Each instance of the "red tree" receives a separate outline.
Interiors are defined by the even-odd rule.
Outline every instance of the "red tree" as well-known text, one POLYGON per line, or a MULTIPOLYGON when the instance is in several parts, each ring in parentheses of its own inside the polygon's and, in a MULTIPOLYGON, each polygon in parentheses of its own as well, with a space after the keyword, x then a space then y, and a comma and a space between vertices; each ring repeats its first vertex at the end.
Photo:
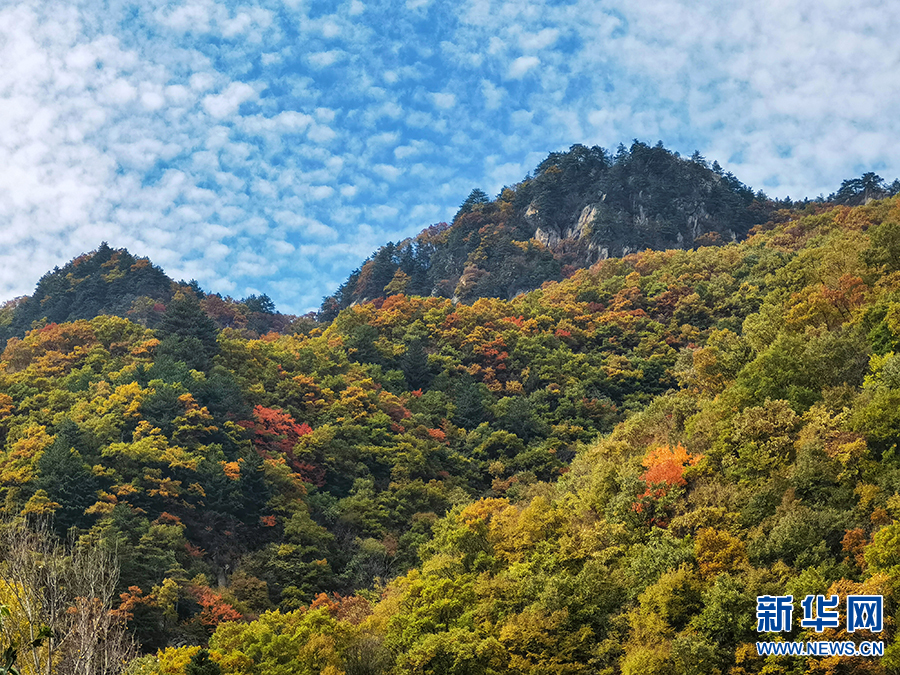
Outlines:
POLYGON ((253 420, 246 420, 238 423, 243 427, 251 431, 253 444, 257 452, 265 459, 270 459, 274 456, 284 456, 293 470, 301 476, 304 481, 320 486, 324 484, 324 470, 311 464, 298 460, 293 451, 300 438, 313 432, 307 423, 299 424, 286 412, 279 409, 269 408, 258 405, 253 410, 253 420))

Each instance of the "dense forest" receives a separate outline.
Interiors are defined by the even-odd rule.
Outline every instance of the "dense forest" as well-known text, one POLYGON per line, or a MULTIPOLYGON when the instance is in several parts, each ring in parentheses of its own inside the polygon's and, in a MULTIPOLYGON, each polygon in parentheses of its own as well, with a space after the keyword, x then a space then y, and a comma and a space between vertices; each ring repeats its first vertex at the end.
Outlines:
MULTIPOLYGON (((435 249, 405 248, 426 265, 511 246, 560 274, 535 273, 531 292, 442 297, 395 267, 379 293, 360 290, 346 307, 325 307, 317 319, 278 314, 266 296, 235 301, 168 278, 148 260, 104 246, 43 277, 33 297, 8 303, 0 313, 6 345, 0 357, 0 632, 7 668, 15 661, 21 673, 128 673, 132 675, 425 674, 609 674, 900 673, 900 648, 894 644, 900 552, 900 202, 876 175, 845 182, 831 200, 779 205, 711 166, 638 144, 616 156, 581 148, 550 156, 533 177, 492 201, 476 194, 447 228, 434 228, 435 249), (635 246, 683 244, 667 250, 616 251, 563 268, 561 254, 514 223, 537 199, 543 233, 556 213, 581 213, 592 202, 573 188, 542 206, 541 178, 586 172, 583 184, 620 204, 609 175, 650 159, 710 178, 740 216, 709 200, 710 225, 689 242, 623 222, 635 246), (754 648, 756 595, 858 593, 885 595, 887 652, 883 659, 759 657, 754 648)), ((796 627, 791 639, 863 640, 873 636, 828 628, 823 635, 796 627)))
POLYGON ((146 258, 135 257, 126 250, 114 250, 104 242, 95 252, 82 255, 43 276, 31 296, 14 299, 0 306, 0 345, 12 337, 23 337, 25 332, 42 325, 92 319, 104 315, 124 317, 150 328, 157 328, 163 320, 166 307, 178 292, 182 291, 200 299, 203 312, 219 328, 233 328, 241 330, 242 334, 255 337, 273 331, 284 331, 294 318, 277 313, 270 297, 252 295, 240 301, 214 294, 204 294, 196 281, 176 283, 146 258))

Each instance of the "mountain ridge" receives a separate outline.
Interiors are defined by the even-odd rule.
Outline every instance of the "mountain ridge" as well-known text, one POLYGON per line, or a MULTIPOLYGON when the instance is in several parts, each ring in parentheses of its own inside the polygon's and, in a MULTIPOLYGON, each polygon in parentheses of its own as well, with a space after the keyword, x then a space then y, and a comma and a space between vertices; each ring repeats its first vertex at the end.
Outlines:
MULTIPOLYGON (((547 281, 558 281, 607 257, 619 257, 642 250, 688 249, 698 246, 719 245, 744 239, 753 227, 769 222, 779 211, 811 202, 772 199, 760 190, 756 192, 714 161, 710 164, 698 151, 687 159, 657 143, 654 147, 635 140, 629 149, 620 144, 615 154, 597 146, 574 145, 566 152, 553 152, 519 183, 503 188, 493 201, 477 187, 470 193, 451 222, 428 226, 417 235, 379 248, 331 295, 324 299, 318 315, 322 321, 332 320, 340 310, 360 302, 399 293, 444 297, 470 302, 480 297, 512 298, 547 281)), ((872 171, 844 181, 837 191, 814 202, 855 205, 900 193, 900 179, 889 185, 872 171)))
POLYGON ((746 186, 716 163, 711 166, 698 154, 687 160, 659 145, 652 147, 635 141, 629 150, 621 145, 615 155, 597 146, 574 145, 567 152, 553 152, 522 182, 503 189, 493 201, 476 188, 463 203, 452 222, 424 229, 418 236, 379 248, 333 295, 324 299, 321 312, 325 318, 354 303, 399 292, 441 296, 469 302, 479 297, 512 297, 548 281, 558 280, 607 257, 617 257, 646 248, 657 250, 723 243, 744 238, 752 226, 765 222, 780 205, 746 186))

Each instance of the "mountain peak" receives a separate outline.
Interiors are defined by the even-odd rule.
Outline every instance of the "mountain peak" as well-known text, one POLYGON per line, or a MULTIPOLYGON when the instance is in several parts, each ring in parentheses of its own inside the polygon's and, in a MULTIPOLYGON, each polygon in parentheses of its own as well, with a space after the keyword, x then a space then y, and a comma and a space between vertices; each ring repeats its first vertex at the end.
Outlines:
POLYGON ((252 295, 239 301, 218 295, 205 293, 196 281, 175 281, 146 257, 135 256, 126 249, 114 249, 103 241, 97 249, 77 256, 61 268, 56 267, 40 279, 32 295, 10 301, 0 308, 0 343, 14 336, 22 337, 27 331, 44 324, 61 323, 105 315, 120 316, 152 328, 161 321, 168 306, 178 293, 189 294, 199 301, 203 311, 220 328, 230 328, 257 335, 285 329, 295 317, 278 313, 270 297, 252 295))
POLYGON ((552 280, 557 280, 608 257, 618 257, 643 249, 691 248, 700 245, 722 244, 744 238, 754 225, 767 221, 778 205, 747 186, 714 162, 711 166, 698 152, 687 160, 659 145, 654 147, 635 141, 629 149, 621 145, 615 155, 597 146, 574 145, 567 152, 553 152, 520 182, 503 189, 493 201, 480 189, 473 190, 461 206, 452 223, 426 229, 417 237, 382 247, 348 278, 335 295, 324 300, 322 315, 327 318, 355 302, 398 293, 444 296, 470 302, 480 297, 511 297, 552 280))

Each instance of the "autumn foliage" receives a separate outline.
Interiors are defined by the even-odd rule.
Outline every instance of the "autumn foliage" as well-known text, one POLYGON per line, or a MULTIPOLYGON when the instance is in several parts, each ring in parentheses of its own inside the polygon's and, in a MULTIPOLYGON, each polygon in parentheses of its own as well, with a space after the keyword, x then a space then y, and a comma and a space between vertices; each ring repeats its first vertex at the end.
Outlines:
POLYGON ((253 411, 253 420, 239 422, 239 425, 251 431, 254 446, 261 457, 268 459, 284 457, 291 468, 306 481, 318 485, 324 484, 324 471, 308 463, 299 461, 294 454, 294 449, 300 438, 313 432, 307 423, 297 424, 289 414, 279 409, 272 409, 257 405, 253 411))
POLYGON ((647 469, 641 476, 641 480, 648 486, 648 493, 651 488, 664 489, 670 486, 683 486, 687 484, 683 474, 686 467, 694 466, 702 459, 702 455, 691 455, 682 445, 678 444, 674 447, 668 446, 660 446, 649 452, 641 464, 647 469))
MULTIPOLYGON (((311 317, 277 334, 249 328, 267 306, 259 297, 250 313, 180 285, 161 307, 131 299, 136 314, 54 322, 39 315, 8 342, 0 362, 0 502, 11 519, 46 526, 115 552, 122 572, 111 595, 146 654, 133 673, 183 675, 208 640, 208 669, 231 673, 487 673, 758 674, 782 667, 755 657, 753 611, 757 595, 884 588, 887 645, 895 645, 896 586, 900 576, 900 499, 896 457, 900 433, 900 205, 897 199, 834 210, 820 204, 780 213, 741 242, 609 257, 535 293, 457 301, 412 295, 417 276, 391 268, 388 298, 348 306, 325 323, 311 317), (227 328, 197 320, 212 311, 227 328)), ((490 265, 465 276, 473 298, 496 282, 490 265)), ((791 671, 855 672, 846 662, 795 662, 791 671)), ((110 254, 99 276, 72 274, 80 289, 124 270, 110 254)), ((470 235, 485 225, 477 203, 458 222, 470 235)), ((385 272, 372 262, 359 292, 373 292, 385 272)), ((14 588, 0 579, 0 603, 15 608, 14 588)), ((523 242, 509 245, 533 261, 546 253, 523 242)), ((434 238, 455 236, 456 229, 437 228, 434 238)))

